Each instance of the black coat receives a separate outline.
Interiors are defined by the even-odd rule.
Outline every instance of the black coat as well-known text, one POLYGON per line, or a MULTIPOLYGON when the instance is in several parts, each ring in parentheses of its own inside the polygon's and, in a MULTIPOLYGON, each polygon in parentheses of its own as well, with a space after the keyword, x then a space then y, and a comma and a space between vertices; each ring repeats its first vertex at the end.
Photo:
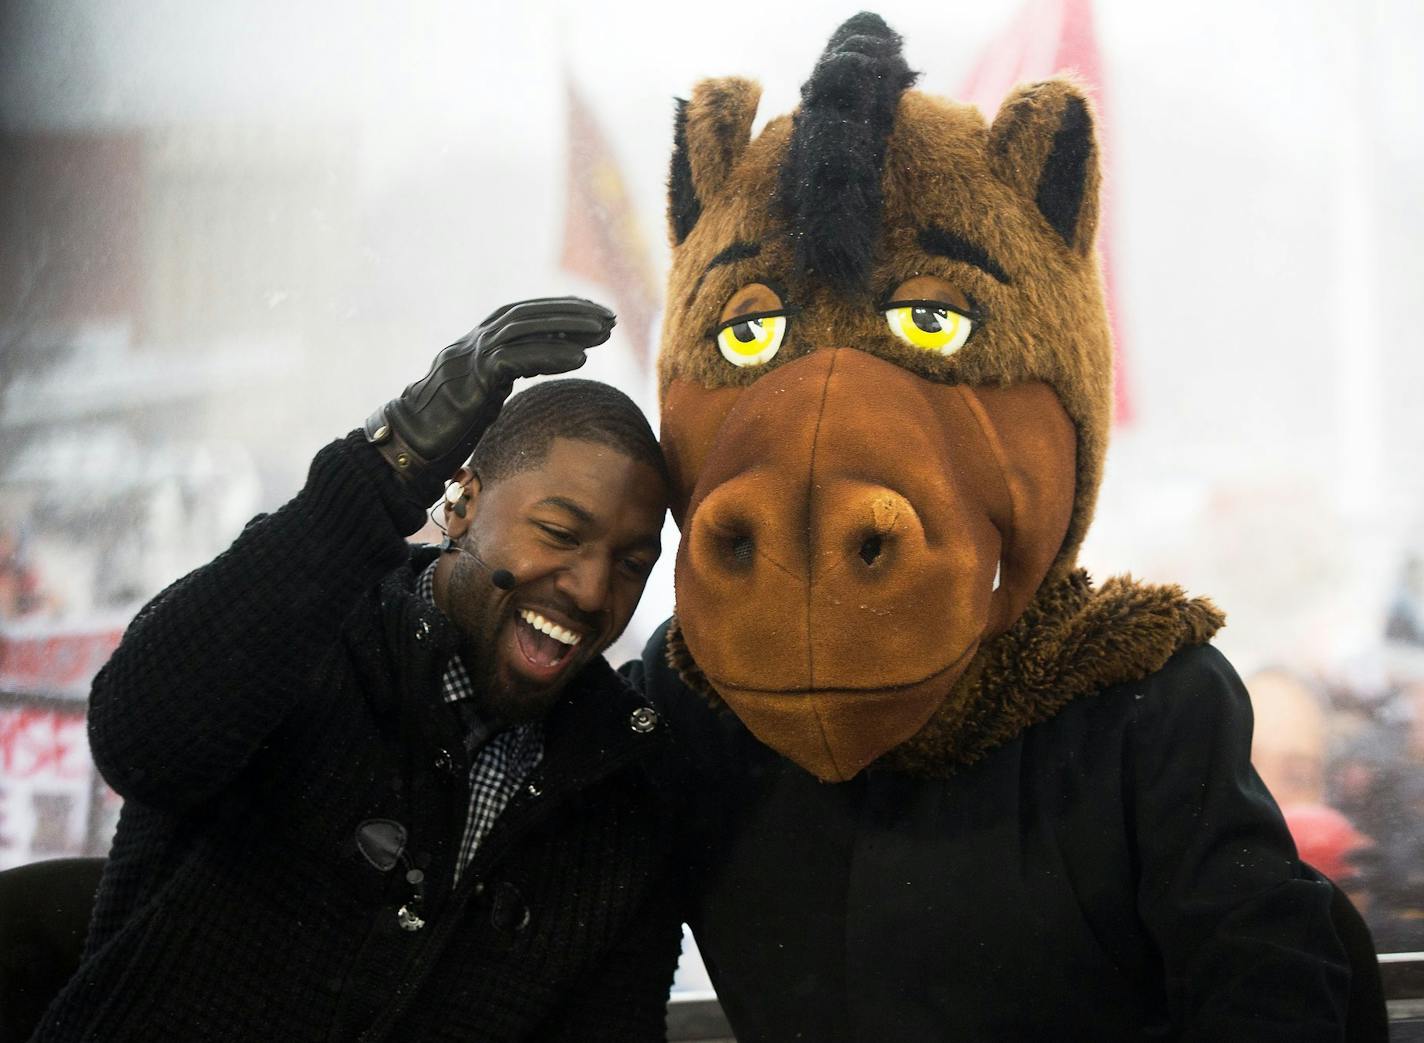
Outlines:
POLYGON ((165 591, 140 613, 93 688, 89 727, 96 763, 126 801, 96 906, 85 961, 36 1034, 39 1040, 348 1040, 663 1039, 665 996, 678 950, 679 922, 670 914, 664 851, 641 761, 666 739, 640 700, 601 659, 585 670, 547 720, 545 758, 499 819, 452 890, 453 865, 469 802, 463 732, 438 683, 456 637, 444 616, 413 593, 414 577, 431 552, 412 560, 401 534, 415 524, 379 454, 354 435, 319 452, 305 488, 281 510, 253 522, 227 552, 165 591), (360 854, 355 831, 373 818, 399 822, 409 838, 397 864, 383 871, 360 854), (414 899, 420 872, 422 930, 402 930, 396 912, 414 899))
POLYGON ((1300 864, 1278 811, 1249 764, 1251 720, 1248 697, 1228 663, 1209 645, 1186 649, 1145 680, 1113 687, 1075 702, 949 778, 917 777, 873 767, 848 783, 823 784, 755 740, 735 718, 690 692, 666 664, 662 631, 630 670, 669 723, 675 737, 662 788, 681 799, 674 811, 684 825, 677 855, 687 886, 685 913, 739 1041, 1100 1040, 1161 1038, 1319 1040, 1340 1038, 1349 977, 1344 953, 1330 925, 1331 885, 1300 864))

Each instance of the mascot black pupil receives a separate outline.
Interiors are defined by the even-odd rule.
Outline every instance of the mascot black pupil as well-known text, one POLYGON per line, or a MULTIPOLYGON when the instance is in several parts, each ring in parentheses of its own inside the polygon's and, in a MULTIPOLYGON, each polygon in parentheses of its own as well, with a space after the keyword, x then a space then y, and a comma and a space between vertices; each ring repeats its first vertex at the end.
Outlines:
POLYGON ((912 310, 911 319, 919 329, 927 333, 936 333, 942 331, 942 325, 938 315, 933 309, 917 307, 912 310))
POLYGON ((751 320, 738 323, 732 327, 732 331, 737 340, 744 343, 750 343, 756 339, 756 333, 753 329, 753 324, 751 320))

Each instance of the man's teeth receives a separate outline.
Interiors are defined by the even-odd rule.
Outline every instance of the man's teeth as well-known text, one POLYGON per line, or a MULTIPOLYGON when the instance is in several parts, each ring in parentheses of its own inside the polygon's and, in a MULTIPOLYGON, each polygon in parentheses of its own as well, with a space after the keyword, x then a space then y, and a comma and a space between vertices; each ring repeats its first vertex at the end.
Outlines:
POLYGON ((526 609, 519 612, 520 617, 533 628, 567 645, 577 645, 581 639, 581 635, 556 624, 537 613, 526 609))

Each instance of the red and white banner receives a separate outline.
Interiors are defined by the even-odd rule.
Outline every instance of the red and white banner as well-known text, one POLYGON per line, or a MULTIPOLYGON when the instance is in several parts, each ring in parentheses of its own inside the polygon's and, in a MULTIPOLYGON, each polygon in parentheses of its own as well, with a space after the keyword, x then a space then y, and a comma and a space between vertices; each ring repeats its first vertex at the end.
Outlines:
POLYGON ((89 628, 78 628, 27 625, 0 630, 0 695, 28 695, 56 698, 83 699, 87 697, 91 680, 120 642, 123 627, 114 625, 102 625, 89 628))
POLYGON ((108 619, 67 625, 37 619, 0 627, 0 870, 43 858, 102 853, 106 849, 120 805, 119 799, 97 779, 87 742, 86 703, 91 681, 119 642, 124 627, 118 621, 108 619))
POLYGON ((120 800, 96 778, 87 741, 84 705, 51 708, 15 703, 7 705, 0 701, 0 870, 45 858, 102 854, 108 845, 120 806, 120 800))

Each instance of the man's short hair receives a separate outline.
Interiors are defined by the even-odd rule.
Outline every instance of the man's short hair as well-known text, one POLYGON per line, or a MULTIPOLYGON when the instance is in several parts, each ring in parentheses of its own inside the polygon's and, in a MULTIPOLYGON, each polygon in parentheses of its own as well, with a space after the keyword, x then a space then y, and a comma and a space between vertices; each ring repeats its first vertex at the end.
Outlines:
POLYGON ((648 463, 670 485, 667 467, 659 445, 644 414, 628 396, 610 385, 586 379, 567 378, 538 383, 510 398, 474 450, 469 466, 483 483, 494 482, 542 465, 554 438, 582 440, 612 448, 638 462, 648 463))

